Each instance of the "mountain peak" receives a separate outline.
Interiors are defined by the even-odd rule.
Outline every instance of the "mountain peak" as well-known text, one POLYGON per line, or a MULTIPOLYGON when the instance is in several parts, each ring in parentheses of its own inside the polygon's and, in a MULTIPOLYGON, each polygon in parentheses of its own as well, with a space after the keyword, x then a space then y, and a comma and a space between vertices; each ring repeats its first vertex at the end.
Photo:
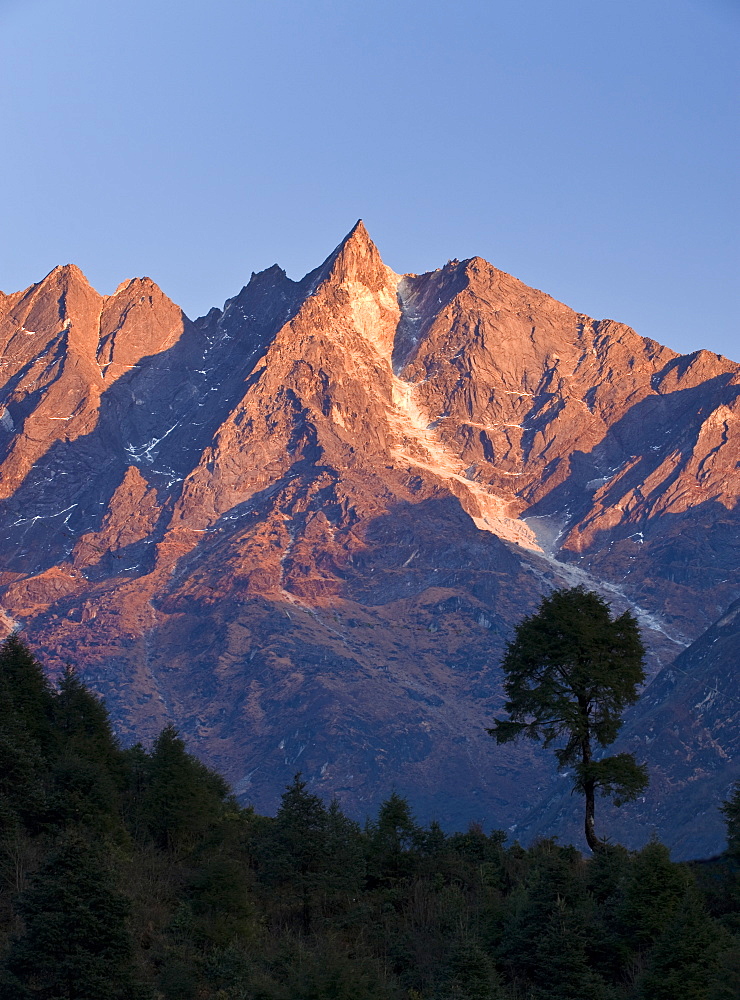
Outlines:
POLYGON ((112 298, 128 290, 132 290, 144 292, 150 292, 164 295, 159 286, 149 276, 142 276, 127 279, 120 283, 114 291, 112 296, 106 296, 106 298, 112 298))
POLYGON ((362 219, 359 218, 348 234, 342 242, 346 243, 351 240, 355 240, 362 241, 366 243, 372 243, 371 239, 362 219))
POLYGON ((340 282, 359 282, 375 292, 387 283, 390 270, 383 262, 379 252, 363 223, 360 219, 329 257, 321 269, 324 275, 340 282))
POLYGON ((41 281, 30 286, 17 296, 19 312, 15 316, 18 325, 35 331, 44 330, 51 334, 57 332, 59 323, 77 317, 77 325, 83 321, 83 317, 96 318, 99 312, 102 298, 93 288, 82 271, 73 264, 56 265, 41 281))
POLYGON ((346 255, 359 256, 370 256, 380 258, 379 251, 370 236, 362 220, 360 218, 331 255, 336 259, 346 255))
POLYGON ((88 288, 92 288, 91 284, 80 268, 73 264, 68 263, 63 265, 58 265, 51 270, 47 276, 38 284, 42 285, 55 283, 67 287, 70 285, 80 285, 88 288))

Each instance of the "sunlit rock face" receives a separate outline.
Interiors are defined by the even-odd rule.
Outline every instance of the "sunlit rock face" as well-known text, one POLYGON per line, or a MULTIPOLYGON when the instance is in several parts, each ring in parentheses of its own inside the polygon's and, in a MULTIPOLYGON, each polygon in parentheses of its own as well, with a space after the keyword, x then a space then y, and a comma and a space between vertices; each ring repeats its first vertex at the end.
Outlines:
MULTIPOLYGON (((148 278, 124 282, 113 296, 99 296, 76 267, 63 266, 24 292, 0 296, 0 605, 0 630, 20 625, 54 671, 71 658, 107 700, 124 738, 149 737, 169 720, 260 809, 273 809, 284 784, 300 769, 315 789, 362 817, 394 788, 409 795, 419 814, 459 826, 474 818, 505 828, 522 822, 558 784, 548 759, 526 747, 495 748, 484 730, 503 703, 498 662, 514 625, 551 586, 583 584, 604 594, 618 611, 631 607, 645 629, 652 675, 668 664, 737 598, 740 365, 708 352, 682 357, 616 322, 591 320, 475 257, 424 275, 397 275, 387 267, 360 222, 323 265, 296 283, 275 266, 257 275, 223 308, 192 322, 148 278)), ((688 721, 685 750, 659 762, 666 781, 694 752, 688 721)), ((643 826, 677 837, 672 820, 646 808, 643 826)), ((677 695, 658 678, 661 705, 677 695)))

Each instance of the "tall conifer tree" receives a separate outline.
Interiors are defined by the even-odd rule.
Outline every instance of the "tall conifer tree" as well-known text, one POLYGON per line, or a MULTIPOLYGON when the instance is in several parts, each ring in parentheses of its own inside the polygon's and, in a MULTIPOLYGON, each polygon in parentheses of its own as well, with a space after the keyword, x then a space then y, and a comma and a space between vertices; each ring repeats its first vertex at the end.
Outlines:
POLYGON ((2 697, 0 704, 0 720, 4 722, 12 715, 14 725, 22 725, 44 755, 51 753, 54 740, 52 720, 52 691, 41 666, 17 633, 13 633, 0 645, 0 690, 2 697))
POLYGON ((223 804, 228 792, 228 786, 222 778, 187 752, 185 745, 174 726, 168 725, 160 734, 153 747, 149 764, 148 782, 144 797, 144 810, 150 832, 159 846, 174 851, 191 850, 212 826, 217 824, 223 812, 223 804))
POLYGON ((555 753, 560 768, 572 768, 574 788, 585 796, 585 837, 593 852, 604 847, 595 832, 595 793, 611 796, 617 805, 634 799, 647 787, 647 770, 628 753, 597 759, 596 749, 608 747, 617 737, 625 708, 637 701, 639 685, 644 681, 644 649, 636 622, 629 612, 612 619, 608 605, 596 594, 579 587, 555 591, 543 599, 537 612, 521 621, 503 659, 508 720, 497 720, 489 731, 500 745, 523 736, 542 742, 545 747, 556 744, 555 753))
POLYGON ((118 890, 110 863, 101 850, 88 845, 77 834, 65 838, 34 877, 28 889, 20 898, 17 908, 25 923, 25 933, 13 942, 8 957, 2 995, 5 1000, 128 1000, 133 994, 130 976, 131 944, 126 925, 128 904, 118 890))

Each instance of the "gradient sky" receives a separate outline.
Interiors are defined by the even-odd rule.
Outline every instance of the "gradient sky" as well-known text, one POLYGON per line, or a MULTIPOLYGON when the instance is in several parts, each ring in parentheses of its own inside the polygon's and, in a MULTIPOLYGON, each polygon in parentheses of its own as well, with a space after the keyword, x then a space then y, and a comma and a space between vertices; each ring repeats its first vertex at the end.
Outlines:
POLYGON ((104 294, 131 276, 148 274, 193 317, 237 292, 252 272, 278 262, 295 278, 319 264, 361 216, 390 267, 419 273, 475 254, 598 319, 608 315, 682 352, 705 347, 740 360, 738 272, 738 52, 740 48, 740 0, 244 0, 126 0, 0 0, 0 185, 0 288, 9 292, 36 282, 58 263, 76 262, 104 294))

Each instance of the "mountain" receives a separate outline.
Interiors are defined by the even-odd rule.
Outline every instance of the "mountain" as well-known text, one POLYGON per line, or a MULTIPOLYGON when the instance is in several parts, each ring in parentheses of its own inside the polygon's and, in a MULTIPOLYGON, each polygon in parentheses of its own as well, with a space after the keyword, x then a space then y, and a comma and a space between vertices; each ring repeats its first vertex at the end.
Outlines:
MULTIPOLYGON (((558 781, 548 756, 526 746, 496 748, 484 731, 503 702, 498 661, 515 624, 550 587, 582 583, 606 595, 617 610, 632 607, 645 630, 655 691, 666 691, 663 671, 737 599, 740 365, 706 351, 683 357, 612 320, 594 321, 474 257, 423 275, 395 275, 359 223, 323 264, 297 283, 276 266, 258 274, 223 308, 192 322, 147 278, 126 282, 111 296, 99 296, 74 266, 61 267, 24 292, 0 297, 0 346, 5 383, 0 391, 0 599, 6 631, 17 622, 53 671, 71 658, 107 700, 125 738, 149 737, 173 719, 197 750, 261 810, 273 809, 282 788, 299 768, 314 788, 362 817, 396 786, 421 814, 458 827, 475 818, 504 828, 522 823, 558 781)), ((660 831, 668 840, 679 835, 668 815, 660 831)))

